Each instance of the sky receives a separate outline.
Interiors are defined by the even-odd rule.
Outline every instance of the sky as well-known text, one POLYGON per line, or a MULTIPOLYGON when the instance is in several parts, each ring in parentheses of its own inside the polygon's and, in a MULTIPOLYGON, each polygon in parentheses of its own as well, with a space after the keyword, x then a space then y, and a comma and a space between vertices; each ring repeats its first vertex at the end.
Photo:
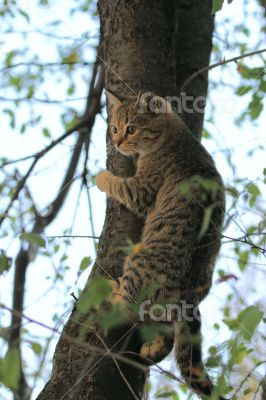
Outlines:
MULTIPOLYGON (((213 134, 215 140, 203 139, 203 144, 213 156, 226 185, 233 179, 234 171, 227 161, 228 149, 233 149, 232 164, 236 165, 238 177, 254 180, 262 177, 262 171, 265 166, 265 136, 262 117, 256 122, 246 122, 243 127, 237 127, 234 120, 247 105, 248 95, 241 98, 233 94, 232 87, 240 81, 235 63, 228 68, 210 71, 210 80, 218 83, 217 87, 211 90, 207 104, 205 128, 213 134), (262 148, 251 157, 247 155, 251 148, 258 148, 259 144, 262 148)), ((90 239, 71 239, 68 264, 69 268, 62 282, 55 284, 53 280, 54 272, 58 267, 60 256, 63 251, 62 239, 55 240, 62 245, 58 255, 54 257, 54 266, 46 256, 40 256, 28 267, 25 306, 25 314, 50 326, 54 325, 53 314, 63 315, 62 324, 66 321, 73 303, 71 292, 77 293, 84 286, 89 273, 89 269, 78 278, 77 272, 80 261, 86 256, 95 257, 94 242, 90 239)), ((51 2, 52 6, 40 7, 23 0, 20 6, 26 8, 33 19, 29 26, 23 18, 17 19, 16 30, 31 31, 38 29, 72 38, 65 41, 63 47, 67 49, 76 37, 76 45, 84 50, 84 59, 94 62, 94 47, 97 42, 95 37, 84 41, 84 33, 89 32, 91 37, 97 34, 98 22, 96 17, 90 18, 87 13, 68 16, 68 10, 58 1, 51 2), (48 29, 46 25, 52 18, 60 20, 60 25, 48 29)), ((75 138, 71 136, 39 162, 35 172, 29 179, 29 188, 39 209, 45 211, 47 205, 56 193, 67 164, 69 154, 75 138)), ((0 115, 0 140, 1 156, 14 159, 37 152, 52 140, 40 135, 40 127, 30 127, 23 136, 10 128, 8 116, 3 111, 0 115)), ((218 344, 231 336, 224 324, 218 333, 212 327, 215 322, 220 324, 222 315, 220 310, 227 295, 231 290, 229 284, 223 283, 213 287, 209 296, 201 305, 203 320, 204 354, 211 345, 218 344)), ((56 61, 58 57, 54 39, 34 33, 23 36, 19 33, 2 35, 6 27, 2 25, 0 33, 1 50, 5 53, 16 47, 29 47, 24 56, 26 60, 32 59, 32 54, 38 54, 39 60, 45 62, 56 61)), ((49 128, 54 139, 64 132, 59 116, 62 106, 54 104, 31 103, 20 103, 17 112, 17 122, 18 126, 33 115, 42 114, 41 126, 49 128)), ((246 9, 239 0, 235 0, 232 4, 224 6, 223 10, 217 16, 217 30, 213 40, 218 42, 222 38, 230 42, 230 37, 238 34, 236 26, 245 20, 246 9)), ((98 116, 92 134, 89 169, 92 176, 105 167, 106 149, 105 150, 106 112, 102 116, 98 116)), ((78 197, 80 184, 78 180, 73 183, 64 208, 57 218, 45 231, 45 236, 60 235, 71 225, 73 216, 73 207, 78 197)), ((58 68, 43 85, 41 83, 35 97, 47 96, 57 99, 66 99, 65 87, 70 84, 58 68)), ((246 271, 246 279, 236 284, 241 294, 246 292, 246 300, 251 304, 261 297, 260 289, 257 293, 250 293, 250 289, 259 285, 265 286, 265 273, 246 271)), ((105 215, 105 194, 100 192, 96 187, 91 187, 90 192, 93 214, 93 222, 96 236, 100 235, 105 215)), ((87 201, 84 192, 81 197, 72 234, 89 235, 93 233, 89 224, 83 222, 89 220, 87 201)), ((88 68, 81 68, 75 79, 76 88, 75 97, 83 99, 68 104, 82 112, 90 75, 88 68)), ((229 244, 224 244, 215 270, 223 269, 227 273, 239 274, 239 270, 229 257, 235 258, 235 254, 229 244)), ((10 290, 12 286, 13 270, 1 278, 0 302, 10 305, 10 290)), ((0 248, 7 248, 7 255, 14 257, 19 247, 19 238, 8 235, 0 240, 0 248)), ((247 21, 253 33, 248 40, 247 52, 254 50, 260 27, 253 18, 247 21)), ((29 346, 25 345, 23 350, 28 370, 32 361, 37 362, 29 346)), ((25 325, 37 337, 50 334, 37 325, 25 325)), ((234 48, 229 48, 222 54, 225 59, 239 54, 234 48)), ((11 394, 0 387, 0 398, 7 400, 12 398, 11 394)), ((239 234, 239 228, 231 225, 227 233, 233 237, 239 234)), ((173 361, 170 356, 163 364, 164 368, 170 368, 175 371, 173 361)), ((15 92, 3 90, 0 86, 0 96, 16 97, 15 92)), ((251 218, 247 213, 240 216, 244 225, 249 224, 251 218)), ((46 380, 49 373, 51 365, 47 363, 42 373, 46 380)), ((0 324, 8 324, 8 315, 4 313, 0 318, 0 324)), ((20 173, 25 172, 28 164, 21 162, 18 166, 20 173)), ((43 381, 40 381, 34 391, 33 399, 43 386, 43 381)), ((248 66, 256 65, 259 59, 255 57, 247 62, 248 66)), ((0 345, 0 354, 5 352, 6 348, 4 344, 0 345)), ((0 104, 1 109, 10 107, 10 103, 0 104)), ((54 337, 49 357, 58 338, 54 337)), ((252 3, 249 12, 256 7, 252 3)), ((240 305, 236 304, 236 314, 240 305)), ((214 53, 212 62, 216 61, 214 53)))

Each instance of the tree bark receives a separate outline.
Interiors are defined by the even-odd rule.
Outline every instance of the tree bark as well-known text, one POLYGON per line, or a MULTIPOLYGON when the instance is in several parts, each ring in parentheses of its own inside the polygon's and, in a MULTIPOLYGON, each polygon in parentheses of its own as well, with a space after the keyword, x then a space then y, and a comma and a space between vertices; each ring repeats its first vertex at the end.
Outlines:
MULTIPOLYGON (((136 95, 141 88, 163 96, 176 96, 178 89, 191 74, 202 67, 209 64, 213 26, 213 18, 211 14, 211 0, 200 2, 191 1, 157 0, 153 2, 142 0, 127 1, 99 0, 98 4, 101 24, 101 57, 105 65, 105 77, 106 87, 113 92, 122 95, 136 95)), ((64 329, 56 348, 51 378, 39 396, 38 400, 62 399, 89 400, 142 399, 146 376, 142 370, 119 361, 119 370, 111 357, 99 355, 89 350, 89 346, 96 346, 106 350, 93 332, 88 331, 84 340, 88 345, 86 350, 82 345, 75 344, 75 340, 81 340, 80 335, 89 315, 79 316, 74 309, 64 329)), ((98 274, 115 278, 121 275, 125 255, 119 250, 126 242, 129 237, 133 242, 138 242, 141 234, 142 222, 122 206, 110 198, 107 203, 106 217, 100 241, 96 260, 91 276, 98 274)), ((137 332, 129 327, 123 327, 111 332, 105 340, 106 346, 113 351, 124 349, 138 353, 140 342, 137 332)), ((107 168, 118 176, 130 176, 134 174, 134 166, 131 160, 117 153, 107 134, 107 168)), ((203 74, 188 87, 187 94, 195 96, 206 96, 207 88, 207 74, 203 74)), ((183 114, 181 115, 199 139, 203 121, 203 113, 183 114)))

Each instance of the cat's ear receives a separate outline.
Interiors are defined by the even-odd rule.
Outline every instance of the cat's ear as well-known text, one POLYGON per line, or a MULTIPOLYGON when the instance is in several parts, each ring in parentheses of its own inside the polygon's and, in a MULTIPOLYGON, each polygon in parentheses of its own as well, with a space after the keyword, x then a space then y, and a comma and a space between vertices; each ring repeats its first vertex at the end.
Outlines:
POLYGON ((150 111, 156 113, 156 114, 163 113, 172 113, 173 111, 172 107, 170 102, 169 102, 165 99, 164 98, 159 96, 153 95, 150 100, 149 103, 149 107, 148 107, 150 111))
POLYGON ((108 105, 109 105, 111 109, 115 107, 120 107, 122 103, 120 99, 108 90, 106 88, 105 92, 106 90, 106 95, 108 103, 108 105))
POLYGON ((171 104, 165 99, 161 97, 154 94, 154 93, 141 90, 138 94, 137 98, 136 105, 138 104, 139 105, 141 110, 148 110, 148 111, 156 114, 163 113, 172 113, 173 111, 171 104))
POLYGON ((145 103, 145 97, 146 99, 147 95, 149 96, 152 94, 149 92, 147 93, 146 91, 142 89, 143 90, 139 90, 137 97, 137 99, 135 105, 136 106, 140 104, 142 101, 143 103, 143 98, 145 103))

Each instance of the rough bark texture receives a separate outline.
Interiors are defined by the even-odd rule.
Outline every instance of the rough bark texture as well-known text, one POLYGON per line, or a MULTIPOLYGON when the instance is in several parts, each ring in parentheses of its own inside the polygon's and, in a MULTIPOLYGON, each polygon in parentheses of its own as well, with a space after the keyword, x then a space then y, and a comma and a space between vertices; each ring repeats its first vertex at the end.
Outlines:
MULTIPOLYGON (((116 93, 124 95, 133 95, 143 88, 163 96, 174 96, 187 78, 194 72, 209 63, 213 25, 213 19, 210 14, 211 0, 202 2, 190 1, 157 0, 153 2, 142 0, 99 0, 99 9, 101 28, 102 46, 100 55, 106 64, 105 73, 106 87, 116 93)), ((39 396, 38 400, 62 399, 89 400, 141 399, 146 378, 143 372, 119 361, 120 368, 133 389, 135 397, 131 392, 118 370, 112 358, 103 357, 74 344, 69 338, 77 339, 87 320, 86 314, 81 317, 74 310, 64 329, 56 348, 51 378, 39 396)), ((106 272, 116 279, 121 273, 124 255, 119 249, 125 244, 126 237, 138 242, 142 226, 140 221, 127 210, 112 200, 108 200, 106 218, 92 275, 99 274, 107 276, 106 272)), ((114 351, 122 348, 133 351, 138 351, 140 344, 137 333, 133 330, 126 334, 130 327, 125 327, 112 332, 105 340, 108 347, 114 351), (126 336, 115 346, 114 346, 124 335, 126 336)), ((134 167, 131 161, 115 152, 112 143, 108 143, 108 169, 120 176, 129 176, 134 174, 134 167)), ((194 81, 187 90, 187 94, 197 96, 205 96, 207 89, 207 75, 205 74, 194 81)), ((203 117, 203 113, 182 115, 195 134, 200 139, 203 117)), ((86 342, 90 345, 103 347, 94 334, 87 331, 86 342)))

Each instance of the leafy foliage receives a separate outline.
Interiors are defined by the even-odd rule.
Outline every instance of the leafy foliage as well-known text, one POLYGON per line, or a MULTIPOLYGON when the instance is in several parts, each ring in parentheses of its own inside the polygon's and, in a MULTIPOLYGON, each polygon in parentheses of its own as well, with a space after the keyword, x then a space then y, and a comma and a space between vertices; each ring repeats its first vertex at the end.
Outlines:
POLYGON ((17 387, 19 378, 20 376, 20 359, 19 354, 17 349, 13 349, 9 351, 8 351, 4 357, 5 358, 0 358, 0 382, 4 384, 6 386, 11 389, 15 389, 17 387))

